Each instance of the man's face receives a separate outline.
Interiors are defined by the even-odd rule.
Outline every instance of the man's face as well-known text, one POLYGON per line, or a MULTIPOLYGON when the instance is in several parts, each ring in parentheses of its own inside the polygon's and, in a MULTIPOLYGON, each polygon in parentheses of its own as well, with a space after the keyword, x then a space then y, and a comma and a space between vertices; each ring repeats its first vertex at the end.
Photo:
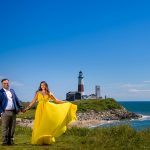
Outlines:
POLYGON ((8 89, 9 87, 9 82, 10 81, 6 80, 2 82, 2 86, 4 89, 8 89))

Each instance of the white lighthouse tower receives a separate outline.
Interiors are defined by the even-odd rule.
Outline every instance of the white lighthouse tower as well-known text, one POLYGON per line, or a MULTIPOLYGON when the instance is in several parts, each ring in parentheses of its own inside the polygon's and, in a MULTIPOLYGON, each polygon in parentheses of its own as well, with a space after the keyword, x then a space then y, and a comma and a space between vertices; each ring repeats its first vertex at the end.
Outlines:
POLYGON ((97 85, 95 87, 95 94, 97 99, 100 99, 101 96, 100 91, 100 87, 101 86, 97 85))
POLYGON ((81 93, 81 98, 82 100, 82 96, 84 95, 84 88, 83 77, 84 79, 82 71, 79 72, 78 81, 78 92, 81 93))

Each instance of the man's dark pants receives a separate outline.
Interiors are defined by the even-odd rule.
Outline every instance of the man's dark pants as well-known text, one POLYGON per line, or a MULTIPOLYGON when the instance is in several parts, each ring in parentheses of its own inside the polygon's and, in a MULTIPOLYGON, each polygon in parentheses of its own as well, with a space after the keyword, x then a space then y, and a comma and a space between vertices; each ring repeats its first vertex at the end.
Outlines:
POLYGON ((2 120, 2 142, 3 144, 7 144, 9 145, 13 144, 14 139, 13 135, 14 137, 14 133, 16 124, 16 115, 15 111, 4 111, 2 114, 1 118, 2 120))

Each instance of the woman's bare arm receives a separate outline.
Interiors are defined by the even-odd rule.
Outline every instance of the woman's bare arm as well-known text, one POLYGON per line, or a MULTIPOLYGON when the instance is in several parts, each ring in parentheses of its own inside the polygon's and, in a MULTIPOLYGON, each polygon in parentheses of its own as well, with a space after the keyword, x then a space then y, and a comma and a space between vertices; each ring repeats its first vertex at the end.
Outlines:
POLYGON ((55 98, 55 97, 50 91, 50 96, 53 101, 54 99, 54 103, 55 102, 58 104, 66 103, 63 101, 61 101, 55 98))
POLYGON ((33 99, 29 105, 24 109, 24 113, 25 112, 31 108, 35 103, 37 100, 37 93, 36 93, 33 99))

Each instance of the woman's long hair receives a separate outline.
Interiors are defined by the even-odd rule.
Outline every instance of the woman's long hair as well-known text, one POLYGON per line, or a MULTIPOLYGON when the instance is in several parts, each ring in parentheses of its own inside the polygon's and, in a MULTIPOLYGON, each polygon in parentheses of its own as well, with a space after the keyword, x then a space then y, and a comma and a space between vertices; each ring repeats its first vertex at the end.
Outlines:
POLYGON ((43 80, 40 84, 39 88, 38 88, 37 92, 42 91, 41 84, 43 84, 47 87, 46 88, 45 91, 46 89, 46 94, 50 96, 50 92, 48 86, 48 84, 44 81, 43 80))

